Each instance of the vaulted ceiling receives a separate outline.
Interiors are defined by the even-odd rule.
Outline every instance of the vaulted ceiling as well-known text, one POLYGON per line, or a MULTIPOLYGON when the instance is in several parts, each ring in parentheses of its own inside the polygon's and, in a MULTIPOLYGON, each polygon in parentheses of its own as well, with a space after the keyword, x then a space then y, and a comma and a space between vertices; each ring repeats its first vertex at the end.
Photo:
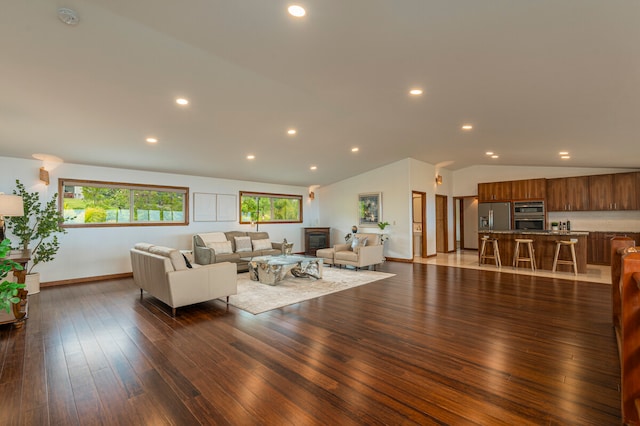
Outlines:
POLYGON ((0 16, 0 156, 31 158, 35 152, 57 156, 66 162, 298 185, 325 185, 407 157, 454 170, 476 164, 640 168, 640 149, 636 128, 640 114, 640 2, 633 0, 311 0, 298 2, 308 13, 300 19, 287 14, 288 1, 168 0, 5 1, 0 16), (58 19, 57 8, 64 6, 77 11, 78 25, 67 25, 58 19), (189 106, 177 106, 175 98, 188 98, 189 106), (420 96, 408 95, 413 87, 425 91, 420 96), (561 160, 559 151, 568 151, 571 159, 561 160), (159 139, 154 145, 144 141, 148 136, 159 139), (460 129, 465 123, 474 126, 470 132, 460 129))

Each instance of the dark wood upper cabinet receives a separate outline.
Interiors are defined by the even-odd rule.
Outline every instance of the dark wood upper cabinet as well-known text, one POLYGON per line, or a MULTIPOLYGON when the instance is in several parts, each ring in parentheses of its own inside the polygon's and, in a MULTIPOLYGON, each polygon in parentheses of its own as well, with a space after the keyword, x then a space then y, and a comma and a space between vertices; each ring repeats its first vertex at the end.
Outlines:
POLYGON ((638 193, 638 189, 640 189, 640 173, 636 172, 626 173, 614 174, 613 187, 614 208, 617 210, 638 210, 640 207, 640 196, 638 193))
POLYGON ((479 183, 478 186, 478 194, 479 202, 508 201, 512 200, 511 191, 511 181, 507 181, 505 182, 479 183))
POLYGON ((626 173, 599 175, 589 176, 590 210, 606 211, 609 210, 637 210, 639 206, 638 204, 637 183, 639 173, 634 172, 630 173, 626 173))
POLYGON ((544 200, 546 196, 546 181, 543 177, 538 179, 531 179, 511 181, 511 195, 513 200, 544 200))
POLYGON ((589 176, 546 179, 546 189, 547 211, 576 211, 589 210, 589 176))
POLYGON ((611 173, 606 175, 599 175, 589 176, 589 197, 591 210, 613 210, 613 176, 611 173))

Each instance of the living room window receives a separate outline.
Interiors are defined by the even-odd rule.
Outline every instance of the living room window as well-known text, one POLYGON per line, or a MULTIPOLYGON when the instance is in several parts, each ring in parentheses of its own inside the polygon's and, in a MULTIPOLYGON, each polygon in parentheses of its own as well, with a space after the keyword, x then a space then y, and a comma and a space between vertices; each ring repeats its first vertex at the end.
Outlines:
POLYGON ((240 191, 240 224, 267 223, 302 223, 303 219, 302 208, 302 195, 275 194, 250 192, 240 191))
POLYGON ((63 227, 139 226, 158 225, 188 225, 188 203, 189 189, 185 187, 178 187, 95 181, 83 180, 59 179, 59 207, 64 217, 63 227))

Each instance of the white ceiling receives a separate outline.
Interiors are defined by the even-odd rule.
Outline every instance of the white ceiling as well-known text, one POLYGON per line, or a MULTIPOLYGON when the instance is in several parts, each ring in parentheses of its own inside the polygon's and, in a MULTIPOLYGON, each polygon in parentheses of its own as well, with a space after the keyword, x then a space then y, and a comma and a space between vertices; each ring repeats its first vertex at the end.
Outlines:
POLYGON ((308 186, 328 184, 398 160, 409 157, 454 170, 476 164, 640 168, 640 147, 636 133, 640 115, 640 1, 634 0, 311 0, 297 2, 307 8, 307 16, 299 20, 286 14, 287 0, 68 0, 4 0, 0 18, 0 156, 31 158, 35 152, 58 156, 66 162, 308 186), (67 26, 57 19, 57 7, 75 8, 81 20, 77 26, 67 26), (418 98, 408 96, 411 87, 422 87, 426 93, 418 98), (180 95, 192 102, 184 109, 173 102, 180 95), (559 160, 558 151, 569 150, 572 160, 559 160), (143 140, 153 134, 160 143, 152 147, 143 140), (466 133, 459 129, 464 122, 474 124, 474 130, 466 133), (494 161, 484 154, 493 150, 501 157, 494 161), (291 126, 299 131, 294 138, 285 133, 291 126), (251 153, 257 156, 252 162, 244 158, 251 153))

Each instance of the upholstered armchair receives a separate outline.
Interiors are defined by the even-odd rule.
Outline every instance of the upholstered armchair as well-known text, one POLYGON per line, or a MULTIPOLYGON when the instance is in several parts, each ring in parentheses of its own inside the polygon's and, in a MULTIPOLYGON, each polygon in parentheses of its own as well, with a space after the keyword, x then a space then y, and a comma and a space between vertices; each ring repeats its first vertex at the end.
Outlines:
POLYGON ((353 236, 350 244, 338 244, 334 245, 334 265, 349 265, 355 267, 356 269, 370 266, 374 266, 384 261, 383 251, 384 247, 379 234, 371 233, 358 233, 353 236))

